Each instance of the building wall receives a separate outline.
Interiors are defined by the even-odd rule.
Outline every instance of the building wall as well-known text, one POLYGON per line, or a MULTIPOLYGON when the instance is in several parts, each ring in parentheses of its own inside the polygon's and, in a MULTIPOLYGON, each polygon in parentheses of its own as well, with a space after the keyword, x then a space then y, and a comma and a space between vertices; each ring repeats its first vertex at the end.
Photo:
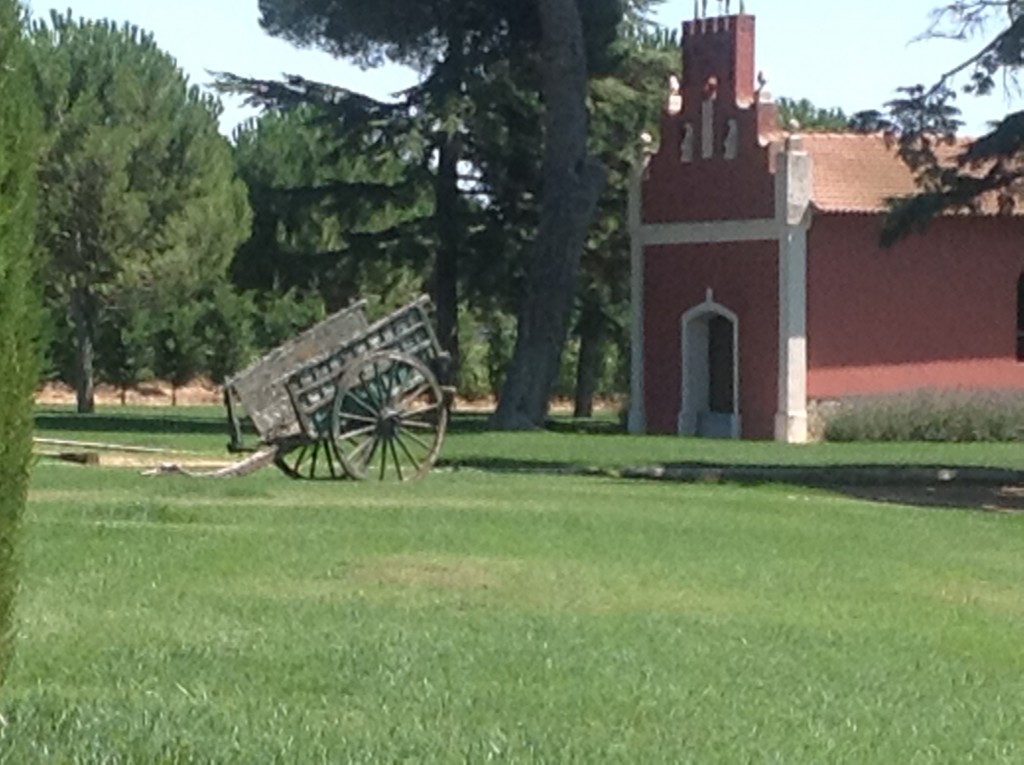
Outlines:
POLYGON ((762 102, 754 83, 755 17, 742 15, 694 20, 683 25, 683 86, 675 108, 670 107, 663 112, 658 151, 651 159, 643 191, 643 222, 650 223, 768 218, 774 215, 774 184, 770 155, 759 138, 764 132, 777 130, 777 111, 774 104, 762 102), (691 134, 691 158, 684 157, 683 147, 687 133, 691 134), (734 156, 725 148, 732 133, 734 156))
POLYGON ((914 235, 889 250, 878 247, 881 215, 815 215, 808 239, 808 398, 819 399, 870 393, 888 393, 924 387, 1024 388, 1024 363, 1016 361, 1017 283, 1024 266, 1024 221, 1018 219, 951 217, 935 221, 924 235, 914 235))
POLYGON ((749 136, 754 133, 756 115, 748 115, 744 121, 745 133, 736 158, 730 160, 718 155, 709 160, 698 159, 690 163, 680 162, 678 147, 682 119, 666 118, 663 122, 662 149, 651 159, 648 176, 643 186, 643 223, 668 223, 680 221, 710 221, 736 219, 772 218, 774 214, 774 176, 771 171, 769 152, 749 136))
POLYGON ((675 434, 681 402, 682 357, 681 350, 681 317, 685 311, 703 302, 708 288, 713 290, 714 300, 737 314, 739 319, 740 412, 743 438, 772 439, 777 402, 778 316, 778 294, 777 241, 760 242, 659 246, 645 248, 644 374, 647 429, 650 433, 675 434))

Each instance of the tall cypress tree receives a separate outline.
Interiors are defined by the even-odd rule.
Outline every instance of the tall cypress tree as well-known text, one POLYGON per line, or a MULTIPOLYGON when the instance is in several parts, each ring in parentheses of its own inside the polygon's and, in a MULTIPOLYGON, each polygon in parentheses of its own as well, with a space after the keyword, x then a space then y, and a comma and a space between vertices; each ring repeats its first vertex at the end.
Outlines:
POLYGON ((38 116, 29 78, 23 38, 21 10, 16 0, 0 0, 0 188, 4 189, 0 197, 0 357, 3 361, 3 372, 0 376, 0 683, 10 661, 13 633, 13 601, 16 588, 16 549, 20 520, 26 497, 31 451, 31 427, 32 393, 37 380, 37 350, 35 344, 39 307, 32 260, 35 199, 35 138, 38 134, 38 116))

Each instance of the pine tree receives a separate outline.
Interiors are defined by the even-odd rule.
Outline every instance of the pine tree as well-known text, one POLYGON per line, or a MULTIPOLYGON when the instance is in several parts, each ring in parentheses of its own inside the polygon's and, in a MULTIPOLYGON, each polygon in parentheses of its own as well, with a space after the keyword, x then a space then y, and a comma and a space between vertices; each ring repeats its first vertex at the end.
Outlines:
POLYGON ((588 122, 586 105, 588 68, 580 10, 576 0, 537 0, 541 33, 540 48, 545 147, 539 222, 526 283, 526 295, 519 314, 516 347, 492 422, 499 429, 521 429, 541 426, 547 414, 550 394, 558 374, 578 281, 579 265, 588 229, 605 183, 605 167, 587 148, 588 122))
POLYGON ((824 108, 816 106, 808 99, 795 99, 782 97, 778 99, 776 103, 778 110, 778 123, 781 129, 789 129, 792 123, 797 123, 802 132, 851 132, 853 128, 851 124, 851 117, 847 116, 841 108, 824 108))
POLYGON ((23 24, 20 7, 15 0, 0 0, 0 186, 0 314, 0 357, 3 361, 3 372, 0 376, 0 549, 0 679, 2 683, 13 649, 13 609, 17 575, 16 555, 20 520, 26 497, 31 453, 32 394, 37 381, 39 355, 35 342, 40 310, 35 278, 36 266, 32 259, 35 200, 35 164, 38 118, 22 35, 23 24))
MULTIPOLYGON (((413 4, 400 0, 260 0, 261 23, 268 32, 302 46, 317 47, 369 67, 390 60, 416 68, 423 80, 393 103, 380 102, 341 88, 293 77, 279 83, 226 76, 222 81, 225 88, 247 93, 252 103, 274 107, 301 102, 318 103, 342 133, 356 134, 365 129, 377 139, 377 150, 422 157, 421 170, 428 173, 434 211, 428 235, 433 240, 430 288, 436 305, 439 337, 446 349, 458 358, 458 308, 461 271, 472 256, 468 239, 479 222, 472 192, 461 173, 479 162, 474 148, 479 145, 470 127, 476 115, 492 106, 478 95, 513 62, 540 70, 541 16, 537 2, 508 3, 503 0, 446 0, 413 4)), ((621 0, 594 0, 578 5, 572 0, 572 8, 582 13, 582 25, 590 32, 582 40, 595 62, 610 41, 621 12, 621 0)))
POLYGON ((145 297, 135 303, 157 302, 162 290, 184 295, 211 281, 222 280, 236 248, 249 232, 249 213, 243 184, 235 178, 230 146, 217 130, 218 104, 190 85, 173 60, 156 46, 152 36, 132 26, 74 19, 54 13, 49 24, 35 23, 30 39, 34 86, 42 105, 45 141, 40 168, 39 243, 49 256, 46 276, 48 299, 66 310, 75 335, 76 385, 79 411, 92 411, 95 345, 105 305, 115 298, 124 305, 123 292, 138 291, 145 297))
POLYGON ((251 238, 242 245, 231 269, 233 281, 241 288, 267 292, 317 292, 333 311, 361 296, 374 297, 387 306, 413 298, 425 276, 433 237, 430 231, 431 200, 428 186, 413 179, 420 174, 420 158, 413 152, 383 152, 373 144, 373 136, 362 133, 339 135, 334 126, 325 122, 322 111, 306 104, 293 109, 269 111, 234 132, 236 170, 247 183, 254 216, 251 238))
MULTIPOLYGON (((626 224, 629 189, 637 156, 638 141, 643 133, 655 133, 659 122, 669 75, 679 73, 679 43, 675 34, 651 27, 638 10, 629 16, 615 47, 616 63, 610 74, 592 81, 590 94, 591 116, 590 145, 607 168, 608 178, 583 252, 575 331, 580 341, 576 375, 574 416, 590 417, 609 342, 615 342, 618 359, 628 359, 630 258, 629 230, 626 224)), ((628 370, 624 366, 614 375, 624 391, 628 378, 628 370)))
MULTIPOLYGON (((607 180, 584 246, 572 327, 579 340, 575 386, 578 416, 589 416, 599 377, 610 376, 625 385, 625 370, 604 370, 608 357, 628 358, 629 240, 625 220, 629 184, 641 133, 656 131, 668 76, 680 68, 678 36, 652 25, 639 5, 624 20, 604 72, 589 79, 589 147, 607 168, 607 180), (608 343, 615 343, 616 351, 609 354, 608 343)), ((477 214, 481 222, 470 234, 469 251, 487 255, 468 259, 466 274, 470 300, 486 316, 499 312, 514 314, 525 293, 525 273, 539 213, 536 191, 540 188, 543 139, 541 120, 543 110, 529 69, 511 68, 501 77, 496 77, 475 96, 490 108, 477 111, 469 124, 478 164, 474 191, 487 200, 477 214)), ((559 386, 572 390, 572 382, 560 378, 559 386)))
POLYGON ((1024 184, 1021 160, 1024 156, 1024 111, 1009 112, 991 125, 988 133, 950 152, 962 123, 956 103, 957 95, 980 96, 992 93, 1000 82, 1014 84, 1024 64, 1024 2, 1020 0, 960 0, 942 5, 933 12, 933 23, 924 36, 965 40, 981 35, 988 37, 966 60, 939 76, 933 84, 902 87, 899 97, 886 104, 888 113, 868 112, 861 121, 867 129, 886 131, 895 140, 899 154, 916 176, 919 192, 893 202, 882 239, 884 243, 892 243, 911 232, 925 228, 932 219, 948 210, 965 211, 975 209, 984 196, 994 200, 1002 212, 1010 212, 1020 207, 1024 184))

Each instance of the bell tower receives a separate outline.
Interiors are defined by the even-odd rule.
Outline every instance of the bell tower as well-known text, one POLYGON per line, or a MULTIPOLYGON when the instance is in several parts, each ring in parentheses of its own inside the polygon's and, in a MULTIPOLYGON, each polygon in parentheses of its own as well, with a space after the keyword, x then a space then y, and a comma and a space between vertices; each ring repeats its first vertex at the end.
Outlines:
POLYGON ((740 107, 747 107, 755 101, 755 17, 746 13, 741 15, 698 18, 683 24, 682 48, 683 52, 683 92, 688 95, 702 93, 722 102, 728 101, 740 107))
POLYGON ((777 132, 777 111, 768 93, 763 90, 764 80, 759 74, 755 79, 755 17, 742 12, 736 15, 701 17, 682 23, 682 82, 671 77, 669 94, 662 120, 662 153, 672 162, 694 165, 709 161, 732 161, 760 150, 766 137, 777 132))

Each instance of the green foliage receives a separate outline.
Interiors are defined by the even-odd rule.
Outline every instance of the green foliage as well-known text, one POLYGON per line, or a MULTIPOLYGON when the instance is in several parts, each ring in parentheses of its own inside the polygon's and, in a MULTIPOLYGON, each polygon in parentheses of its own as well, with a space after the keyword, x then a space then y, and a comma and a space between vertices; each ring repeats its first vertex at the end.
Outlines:
POLYGON ((142 294, 136 291, 128 290, 121 292, 102 307, 98 325, 97 345, 100 350, 96 371, 101 381, 113 384, 121 388, 123 399, 127 389, 137 384, 151 375, 155 362, 153 336, 155 329, 154 307, 143 300, 142 294))
POLYGON ((841 108, 823 108, 815 106, 809 99, 801 99, 779 98, 776 103, 778 110, 778 123, 780 128, 788 130, 794 122, 798 125, 800 130, 807 132, 850 132, 853 128, 851 117, 847 116, 841 108))
POLYGON ((0 304, 0 357, 3 361, 0 376, 0 685, 6 677, 13 650, 14 628, 14 601, 17 588, 21 520, 28 486, 32 429, 32 394, 38 380, 39 358, 36 344, 39 318, 39 297, 35 278, 36 264, 32 261, 34 216, 36 207, 35 158, 39 116, 34 100, 23 39, 21 9, 15 0, 0 0, 0 181, 0 304))
MULTIPOLYGON (((594 324, 580 321, 580 315, 596 316, 603 336, 601 358, 628 359, 629 239, 625 223, 628 191, 638 154, 641 133, 656 132, 668 75, 679 70, 680 57, 677 37, 664 30, 651 28, 635 13, 620 27, 620 36, 612 47, 614 65, 599 77, 591 78, 589 99, 590 149, 607 167, 607 182, 583 251, 574 335, 578 336, 594 324)), ((540 125, 542 106, 537 97, 532 69, 508 66, 481 87, 477 95, 488 107, 475 110, 467 124, 475 142, 478 190, 488 201, 477 213, 479 224, 466 240, 471 253, 464 271, 467 298, 482 314, 494 314, 493 320, 483 322, 493 352, 488 356, 502 368, 494 370, 491 379, 503 380, 515 334, 501 327, 505 317, 514 315, 523 295, 524 267, 530 255, 537 220, 542 140, 540 125)), ((556 394, 568 395, 575 386, 578 342, 572 341, 566 346, 556 394)), ((600 370, 601 388, 607 392, 609 376, 618 381, 626 378, 620 370, 600 370)))
POLYGON ((979 36, 987 37, 974 54, 940 76, 930 87, 919 84, 901 88, 899 97, 886 104, 888 113, 877 118, 874 127, 884 129, 896 137, 898 154, 916 175, 919 193, 891 200, 891 210, 882 239, 884 244, 892 244, 912 232, 923 230, 935 217, 947 211, 973 211, 983 202, 1005 214, 1016 210, 1024 184, 1021 161, 1024 151, 1024 111, 1012 111, 993 123, 985 135, 951 150, 962 124, 956 103, 957 95, 982 96, 990 94, 1000 81, 1012 91, 1024 63, 1024 5, 1018 0, 963 0, 942 5, 934 11, 932 24, 924 37, 970 39, 979 36), (958 84, 957 77, 967 77, 958 84))
POLYGON ((43 302, 42 318, 39 336, 39 346, 41 357, 41 380, 72 380, 74 373, 74 343, 73 332, 67 310, 64 306, 56 306, 51 303, 43 302))
MULTIPOLYGON (((371 67, 388 60, 416 67, 422 80, 393 103, 381 103, 342 88, 293 77, 282 83, 223 76, 222 87, 246 93, 251 103, 276 109, 311 103, 319 110, 322 135, 334 130, 324 143, 344 148, 327 167, 343 169, 354 160, 391 163, 401 172, 384 185, 342 175, 320 180, 313 190, 323 199, 335 199, 334 216, 354 207, 343 193, 358 179, 376 202, 414 211, 400 220, 382 220, 355 238, 343 222, 338 244, 316 261, 286 253, 281 263, 262 270, 264 283, 282 276, 279 286, 310 288, 309 274, 296 281, 304 264, 313 264, 320 275, 315 286, 334 308, 346 301, 325 291, 367 284, 362 275, 346 273, 343 264, 385 259, 417 273, 434 295, 441 344, 458 358, 458 305, 488 290, 479 281, 498 287, 487 300, 489 307, 514 312, 524 256, 536 225, 540 132, 538 17, 535 3, 508 3, 501 0, 450 0, 412 8, 407 2, 352 0, 261 0, 259 8, 266 31, 302 46, 316 47, 371 67), (530 150, 535 163, 530 167, 505 161, 520 149, 530 150), (510 152, 495 146, 495 141, 515 143, 510 152), (474 178, 459 178, 467 167, 474 178)), ((580 3, 589 60, 595 73, 606 71, 615 61, 607 54, 625 4, 618 0, 580 3)), ((271 209, 283 195, 265 205, 253 199, 255 208, 268 210, 260 241, 278 241, 281 217, 271 209)), ((251 255, 259 260, 272 250, 255 245, 251 255)), ((295 210, 295 197, 308 196, 308 186, 285 203, 295 210)))
MULTIPOLYGON (((46 273, 48 300, 56 308, 77 305, 68 323, 83 329, 83 338, 124 340, 121 328, 139 323, 123 314, 126 306, 158 302, 163 292, 181 295, 222 278, 237 246, 248 234, 249 214, 243 186, 235 177, 230 148, 217 129, 218 104, 189 85, 172 58, 158 48, 151 35, 127 25, 79 20, 54 13, 49 23, 35 22, 30 35, 33 83, 44 113, 44 143, 40 168, 41 204, 37 233, 38 243, 49 257, 46 273), (101 333, 101 322, 114 319, 116 326, 101 333)), ((116 347, 99 349, 100 366, 122 378, 125 353, 116 347)), ((79 374, 86 374, 82 347, 77 349, 79 374)))
POLYGON ((252 295, 238 292, 225 282, 203 291, 198 299, 203 307, 196 333, 201 339, 203 353, 202 370, 210 375, 214 383, 221 384, 224 380, 248 365, 256 353, 254 331, 253 327, 255 307, 252 295))
MULTIPOLYGON (((598 205, 597 218, 591 227, 582 258, 575 336, 595 343, 600 350, 598 358, 603 360, 603 369, 582 370, 595 376, 598 393, 622 392, 626 389, 615 385, 628 379, 628 369, 609 368, 608 361, 613 358, 628 365, 629 320, 630 245, 627 221, 629 188, 636 170, 640 135, 656 134, 663 104, 665 84, 670 74, 678 74, 680 63, 679 45, 675 35, 662 30, 651 30, 641 24, 635 27, 625 26, 616 48, 618 64, 608 75, 592 82, 590 102, 591 129, 590 134, 591 150, 599 156, 607 169, 606 186, 598 205)), ((574 389, 578 378, 574 365, 571 385, 574 389)), ((578 343, 572 351, 579 358, 578 343)))
MULTIPOLYGON (((316 47, 365 67, 374 67, 388 61, 411 66, 427 76, 444 69, 443 61, 459 41, 467 72, 510 55, 519 48, 532 46, 539 38, 539 21, 535 3, 520 2, 510 3, 503 0, 443 0, 439 2, 411 4, 402 0, 259 0, 262 27, 269 33, 301 47, 316 47)), ((602 61, 626 6, 647 7, 650 1, 625 3, 621 0, 589 0, 578 5, 586 33, 588 59, 598 64, 602 61)))
POLYGON ((326 316, 325 307, 320 295, 301 293, 295 289, 282 294, 272 293, 256 293, 254 298, 255 310, 253 328, 256 346, 261 352, 276 347, 326 316))
POLYGON ((491 395, 494 391, 490 383, 487 367, 487 347, 485 334, 479 325, 477 313, 465 305, 460 306, 458 330, 460 341, 460 366, 458 384, 459 393, 465 398, 476 399, 491 395))
POLYGON ((187 383, 204 370, 204 362, 207 349, 200 327, 206 308, 189 292, 171 292, 164 295, 168 300, 161 305, 155 317, 153 329, 153 339, 155 346, 154 371, 158 376, 170 382, 172 386, 172 403, 176 404, 176 389, 187 383))
POLYGON ((1012 441, 1024 440, 1024 398, 1020 394, 987 392, 922 390, 910 393, 886 396, 852 398, 841 402, 825 421, 825 438, 830 441, 941 441, 945 442, 1012 441))
MULTIPOLYGON (((194 291, 164 293, 160 303, 152 307, 144 337, 152 346, 152 372, 172 383, 172 402, 178 388, 204 373, 218 384, 247 365, 261 348, 257 346, 257 326, 266 334, 267 325, 278 321, 283 325, 277 332, 295 333, 297 324, 308 324, 309 309, 303 309, 300 318, 288 314, 297 312, 289 296, 276 301, 268 295, 261 305, 272 306, 268 316, 257 317, 259 309, 252 294, 239 292, 223 280, 194 291), (281 319, 282 308, 288 318, 281 319)), ((277 344, 283 340, 275 335, 260 338, 277 344)))
POLYGON ((464 306, 460 314, 460 336, 462 340, 462 362, 459 380, 459 392, 468 399, 498 395, 504 380, 505 371, 514 350, 516 321, 514 316, 498 310, 475 309, 464 306))
POLYGON ((443 53, 451 26, 479 30, 482 50, 494 45, 494 40, 501 35, 499 22, 511 20, 517 27, 536 24, 535 13, 526 3, 516 4, 509 16, 503 20, 498 3, 487 0, 467 0, 434 4, 412 4, 389 0, 260 0, 261 24, 270 34, 281 37, 301 47, 318 47, 338 56, 352 59, 364 67, 377 66, 388 60, 427 71, 443 53))
POLYGON ((331 310, 339 308, 359 296, 384 293, 394 289, 388 283, 391 271, 417 271, 421 278, 430 250, 422 234, 422 219, 430 214, 429 194, 411 179, 421 158, 415 152, 401 159, 381 152, 372 145, 372 138, 360 133, 342 133, 323 120, 323 113, 310 105, 284 111, 270 111, 236 131, 234 154, 238 175, 246 181, 254 217, 251 237, 241 247, 231 269, 233 282, 244 289, 287 291, 293 289, 319 292, 331 310))

